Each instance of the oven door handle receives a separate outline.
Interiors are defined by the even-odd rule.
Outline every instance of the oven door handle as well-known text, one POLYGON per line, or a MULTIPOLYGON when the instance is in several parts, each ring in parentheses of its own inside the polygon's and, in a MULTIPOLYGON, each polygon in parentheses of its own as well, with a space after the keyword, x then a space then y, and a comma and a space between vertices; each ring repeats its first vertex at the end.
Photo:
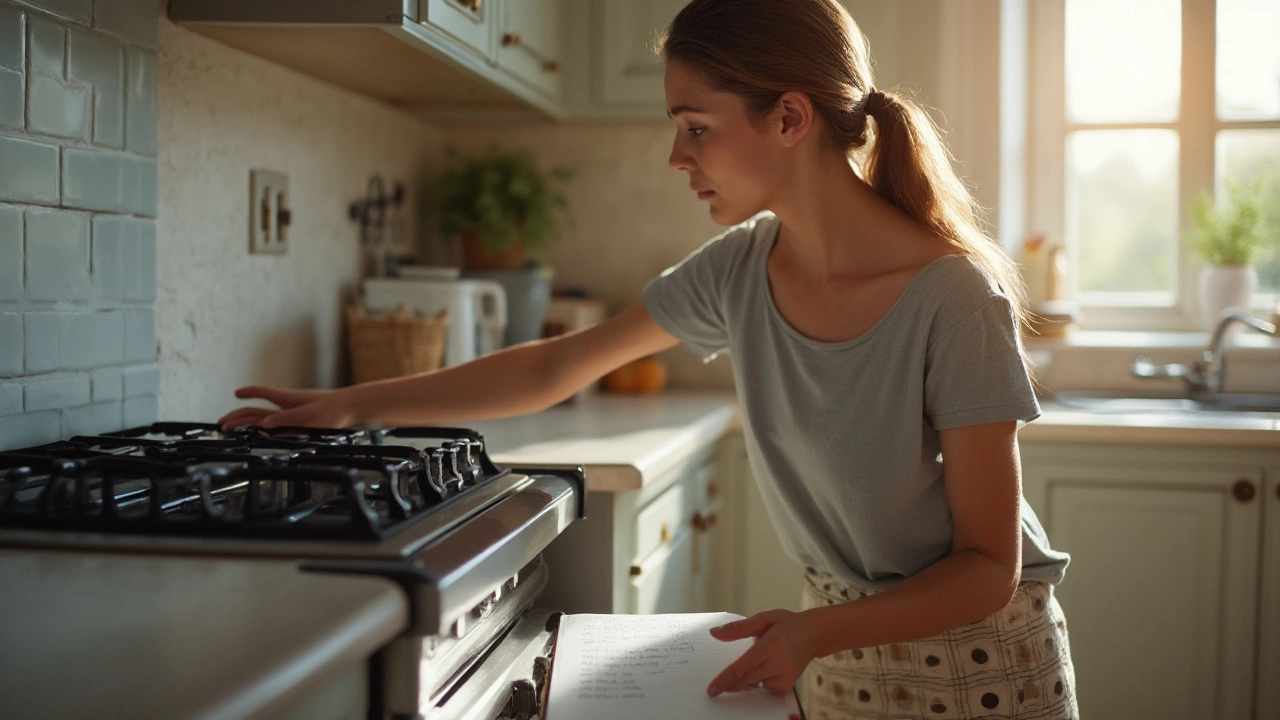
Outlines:
POLYGON ((307 570, 380 574, 399 582, 411 596, 411 634, 464 636, 471 612, 515 582, 519 572, 570 524, 581 517, 583 486, 581 473, 541 470, 519 491, 491 505, 406 558, 387 560, 315 560, 302 563, 307 570))

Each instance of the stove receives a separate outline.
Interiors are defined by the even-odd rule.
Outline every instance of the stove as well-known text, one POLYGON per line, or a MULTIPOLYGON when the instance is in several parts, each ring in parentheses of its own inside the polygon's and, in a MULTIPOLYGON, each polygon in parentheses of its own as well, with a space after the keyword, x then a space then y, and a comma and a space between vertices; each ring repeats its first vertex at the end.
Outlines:
POLYGON ((239 428, 227 432, 212 424, 165 422, 98 436, 85 436, 0 454, 0 545, 256 557, 293 557, 308 571, 374 574, 397 580, 410 599, 411 627, 374 657, 373 718, 539 718, 559 613, 532 607, 549 574, 540 552, 585 511, 585 476, 580 467, 502 468, 490 460, 482 435, 466 428, 398 427, 377 429, 239 428))

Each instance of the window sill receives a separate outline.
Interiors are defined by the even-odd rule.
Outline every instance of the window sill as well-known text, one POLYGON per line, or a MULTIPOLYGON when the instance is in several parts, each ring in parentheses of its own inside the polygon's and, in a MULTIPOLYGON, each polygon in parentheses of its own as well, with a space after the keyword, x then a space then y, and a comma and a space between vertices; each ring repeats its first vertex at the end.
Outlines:
MULTIPOLYGON (((1130 349, 1138 352, 1155 348, 1200 351, 1207 348, 1211 339, 1209 332, 1141 331, 1122 331, 1080 330, 1063 337, 1042 338, 1036 336, 1025 341, 1030 350, 1042 349, 1083 348, 1130 349)), ((1223 345, 1236 350, 1280 350, 1280 339, 1242 328, 1223 345)))
MULTIPOLYGON (((1182 381, 1177 379, 1149 379, 1133 377, 1128 369, 1137 353, 1146 353, 1154 364, 1184 363, 1189 364, 1198 359, 1210 342, 1209 332, 1154 332, 1078 331, 1061 338, 1030 338, 1025 342, 1041 384, 1051 391, 1075 390, 1129 392, 1144 394, 1180 394, 1183 390, 1182 381)), ((1280 392, 1280 340, 1242 328, 1224 342, 1225 390, 1231 392, 1280 392)))

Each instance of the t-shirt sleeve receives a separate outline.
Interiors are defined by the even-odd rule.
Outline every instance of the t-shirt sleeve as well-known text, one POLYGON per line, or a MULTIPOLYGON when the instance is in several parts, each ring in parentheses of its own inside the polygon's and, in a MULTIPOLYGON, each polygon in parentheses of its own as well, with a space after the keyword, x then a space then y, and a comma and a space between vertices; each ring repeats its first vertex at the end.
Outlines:
POLYGON ((925 368, 925 414, 935 430, 999 421, 1020 420, 1019 426, 1040 416, 1040 410, 1028 373, 1020 353, 1016 319, 1007 296, 995 295, 986 300, 983 305, 930 341, 925 368))
POLYGON ((723 298, 728 276, 734 264, 734 252, 740 244, 745 228, 738 227, 712 239, 649 282, 644 289, 643 298, 647 309, 657 324, 681 342, 684 347, 707 363, 728 348, 729 340, 723 298))

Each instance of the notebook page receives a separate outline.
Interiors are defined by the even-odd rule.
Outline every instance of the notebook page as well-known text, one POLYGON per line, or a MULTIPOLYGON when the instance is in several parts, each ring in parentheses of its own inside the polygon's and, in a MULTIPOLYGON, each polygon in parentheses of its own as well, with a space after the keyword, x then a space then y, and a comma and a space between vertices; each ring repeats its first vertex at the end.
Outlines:
POLYGON ((546 720, 641 720, 691 718, 710 720, 786 720, 795 707, 790 695, 780 696, 762 688, 710 698, 705 691, 711 680, 749 648, 755 640, 719 641, 710 635, 709 629, 743 617, 730 613, 697 613, 693 614, 639 615, 576 614, 561 617, 547 707, 546 720))

